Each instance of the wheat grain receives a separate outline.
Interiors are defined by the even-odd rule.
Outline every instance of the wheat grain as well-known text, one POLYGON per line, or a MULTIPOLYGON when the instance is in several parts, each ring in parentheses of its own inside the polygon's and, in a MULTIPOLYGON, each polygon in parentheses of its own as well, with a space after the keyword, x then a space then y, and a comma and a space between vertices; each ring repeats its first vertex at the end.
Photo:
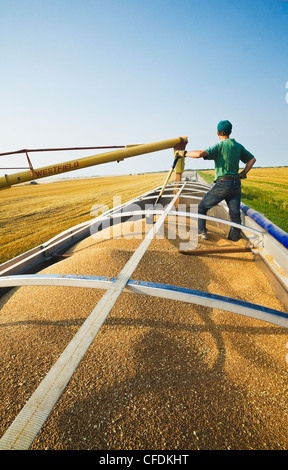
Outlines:
MULTIPOLYGON (((32 449, 93 449, 144 450, 235 449, 288 449, 287 411, 287 389, 288 377, 285 346, 288 340, 287 330, 223 311, 161 299, 123 293, 117 302, 50 416, 32 445, 32 449)), ((2 297, 0 340, 2 388, 1 413, 1 428, 3 432, 41 380, 101 297, 104 292, 85 289, 46 287, 22 287, 2 297)), ((133 279, 177 285, 234 297, 278 309, 282 308, 266 278, 254 263, 252 253, 199 257, 181 255, 178 251, 177 240, 166 239, 153 241, 133 275, 133 279)), ((142 240, 125 237, 111 240, 95 239, 89 237, 69 251, 70 257, 43 270, 48 273, 116 276, 142 240)), ((223 234, 214 229, 208 245, 225 246, 231 243, 223 239, 223 234)), ((242 240, 237 245, 244 246, 246 241, 242 240)))

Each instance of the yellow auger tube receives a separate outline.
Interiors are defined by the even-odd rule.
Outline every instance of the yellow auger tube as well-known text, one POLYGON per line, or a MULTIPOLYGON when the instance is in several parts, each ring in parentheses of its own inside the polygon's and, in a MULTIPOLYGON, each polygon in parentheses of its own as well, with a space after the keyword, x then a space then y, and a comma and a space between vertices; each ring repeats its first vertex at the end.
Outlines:
POLYGON ((186 148, 185 147, 188 141, 187 137, 180 137, 147 144, 128 146, 126 148, 91 156, 65 162, 66 163, 55 164, 37 169, 33 169, 33 176, 29 170, 17 174, 5 175, 0 178, 0 189, 10 188, 13 185, 33 180, 80 169, 100 164, 116 161, 120 161, 131 157, 176 147, 186 148))

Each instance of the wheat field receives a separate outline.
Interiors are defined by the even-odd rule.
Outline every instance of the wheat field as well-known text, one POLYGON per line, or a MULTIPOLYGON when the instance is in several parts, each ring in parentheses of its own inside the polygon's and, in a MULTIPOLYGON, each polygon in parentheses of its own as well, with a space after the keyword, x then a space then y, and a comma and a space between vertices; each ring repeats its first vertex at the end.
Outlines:
MULTIPOLYGON (((288 222, 287 218, 288 200, 288 167, 273 167, 271 168, 253 168, 248 174, 248 178, 242 181, 242 202, 262 214, 285 231, 288 232, 288 222)), ((203 170, 199 174, 210 184, 214 178, 214 170, 203 170)))
POLYGON ((0 264, 48 240, 61 232, 78 224, 89 220, 96 216, 92 208, 98 204, 103 204, 109 208, 113 208, 113 197, 117 197, 118 204, 123 203, 158 186, 162 186, 166 177, 166 172, 147 174, 64 180, 48 183, 30 184, 15 186, 0 192, 0 264))

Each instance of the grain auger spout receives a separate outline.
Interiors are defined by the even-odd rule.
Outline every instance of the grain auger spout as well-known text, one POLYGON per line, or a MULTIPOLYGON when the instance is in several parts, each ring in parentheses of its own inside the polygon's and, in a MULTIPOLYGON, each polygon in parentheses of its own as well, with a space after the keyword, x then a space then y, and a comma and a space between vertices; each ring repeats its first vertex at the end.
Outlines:
MULTIPOLYGON (((124 159, 149 153, 164 150, 171 148, 178 149, 186 145, 188 141, 187 137, 180 137, 146 144, 130 145, 120 149, 91 156, 68 161, 63 163, 51 165, 36 169, 33 168, 29 158, 29 170, 22 172, 8 175, 6 174, 0 178, 0 189, 5 189, 17 184, 68 172, 115 161, 120 161, 124 159)), ((11 152, 15 154, 19 152, 11 152)))

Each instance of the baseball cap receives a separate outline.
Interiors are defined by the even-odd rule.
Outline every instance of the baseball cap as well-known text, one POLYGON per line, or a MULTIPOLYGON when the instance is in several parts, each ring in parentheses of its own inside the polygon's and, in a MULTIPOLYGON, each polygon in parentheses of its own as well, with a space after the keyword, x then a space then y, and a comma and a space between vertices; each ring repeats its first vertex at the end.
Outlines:
POLYGON ((227 120, 223 120, 218 123, 217 130, 218 132, 223 131, 224 131, 228 134, 230 134, 232 130, 232 124, 227 120))

